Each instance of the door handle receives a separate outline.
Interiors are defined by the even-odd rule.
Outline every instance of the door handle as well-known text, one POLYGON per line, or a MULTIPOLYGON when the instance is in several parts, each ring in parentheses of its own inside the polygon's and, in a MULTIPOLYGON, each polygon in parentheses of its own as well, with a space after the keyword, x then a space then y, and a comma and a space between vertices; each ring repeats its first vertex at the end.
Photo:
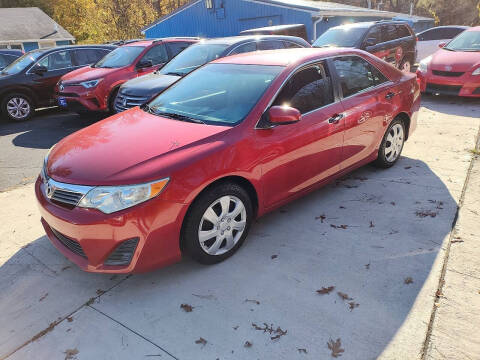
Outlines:
POLYGON ((392 92, 390 92, 386 94, 385 96, 386 100, 387 98, 388 100, 393 98, 396 94, 392 92))
POLYGON ((342 114, 335 114, 330 118, 328 119, 328 123, 331 124, 336 124, 345 116, 342 114))

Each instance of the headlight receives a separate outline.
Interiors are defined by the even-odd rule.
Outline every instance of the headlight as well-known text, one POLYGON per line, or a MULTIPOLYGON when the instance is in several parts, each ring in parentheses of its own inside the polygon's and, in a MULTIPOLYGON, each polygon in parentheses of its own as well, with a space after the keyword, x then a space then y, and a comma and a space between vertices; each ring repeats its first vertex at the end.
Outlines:
POLYGON ((128 208, 136 205, 158 196, 169 182, 169 177, 158 181, 138 185, 116 186, 101 186, 91 189, 81 200, 78 205, 79 207, 90 208, 94 208, 108 214, 128 208))
POLYGON ((43 165, 40 174, 42 181, 45 182, 48 180, 47 169, 47 165, 49 156, 55 145, 53 145, 48 151, 45 157, 44 158, 43 165))
POLYGON ((477 68, 477 69, 472 72, 472 75, 480 75, 480 67, 477 68))
POLYGON ((82 82, 79 84, 86 88, 93 88, 97 86, 102 79, 95 79, 97 80, 93 80, 82 82))
POLYGON ((423 73, 426 73, 428 69, 428 65, 432 59, 432 56, 428 56, 428 57, 422 60, 419 64, 418 70, 423 73))

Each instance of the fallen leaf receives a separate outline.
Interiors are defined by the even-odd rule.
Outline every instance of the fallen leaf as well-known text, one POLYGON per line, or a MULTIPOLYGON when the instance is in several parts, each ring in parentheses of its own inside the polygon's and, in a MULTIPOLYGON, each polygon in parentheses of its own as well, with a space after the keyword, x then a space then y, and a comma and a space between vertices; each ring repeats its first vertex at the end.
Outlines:
POLYGON ((327 344, 328 347, 331 351, 331 356, 335 358, 341 356, 345 349, 341 348, 341 339, 339 338, 335 341, 334 342, 331 338, 327 344))
POLYGON ((370 226, 368 227, 372 228, 376 226, 374 224, 373 221, 370 221, 370 226))
POLYGON ((437 213, 433 211, 429 210, 425 210, 421 211, 420 210, 416 212, 416 216, 417 216, 421 218, 429 217, 433 218, 437 216, 437 213))
POLYGON ((323 214, 314 218, 316 219, 314 220, 319 220, 320 218, 322 224, 326 218, 325 214, 323 214))
MULTIPOLYGON (((341 209, 347 209, 343 206, 338 207, 341 209)), ((302 348, 302 350, 303 350, 303 349, 302 348)))
POLYGON ((68 317, 66 318, 68 322, 73 322, 73 317, 68 317))
POLYGON ((408 277, 404 279, 404 283, 406 284, 410 284, 414 282, 413 281, 412 277, 408 277))
POLYGON ((207 340, 203 339, 205 338, 200 337, 199 339, 195 341, 196 344, 200 344, 205 345, 207 344, 207 340))
POLYGON ((101 296, 102 295, 106 292, 105 291, 101 289, 97 289, 96 291, 97 295, 101 296))
POLYGON ((244 347, 248 348, 252 346, 252 343, 250 341, 246 341, 244 345, 244 347))
POLYGON ((277 255, 273 255, 272 254, 271 259, 275 259, 279 256, 277 255))
POLYGON ((45 293, 39 300, 39 302, 43 301, 48 295, 48 293, 45 293))
POLYGON ((346 229, 349 227, 346 225, 338 225, 330 224, 331 227, 337 229, 346 229))
POLYGON ((405 169, 411 169, 411 166, 407 166, 405 167, 403 168, 405 169))
POLYGON ((321 295, 328 294, 332 291, 333 291, 335 287, 334 286, 330 286, 326 288, 325 287, 321 287, 323 288, 319 290, 316 290, 317 293, 321 295))
POLYGON ((276 327, 278 328, 275 330, 276 335, 272 337, 271 336, 271 340, 275 340, 280 338, 280 337, 285 335, 287 334, 287 330, 283 331, 280 327, 276 327))
POLYGON ((180 307, 182 309, 186 312, 192 312, 193 308, 191 305, 187 304, 181 304, 180 307))
POLYGON ((75 355, 76 355, 80 352, 75 348, 73 349, 68 349, 64 352, 65 356, 65 360, 67 360, 74 359, 75 355))
POLYGON ((307 354, 307 350, 304 348, 299 348, 297 349, 299 353, 302 353, 307 354))
POLYGON ((72 267, 69 265, 68 266, 64 266, 61 270, 62 271, 64 271, 72 267))
POLYGON ((341 292, 337 292, 338 296, 341 298, 345 301, 346 300, 351 301, 349 300, 353 300, 353 298, 351 298, 345 293, 341 292))
POLYGON ((276 340, 283 336, 287 334, 287 330, 283 330, 279 327, 276 329, 273 328, 273 324, 269 325, 266 323, 264 323, 264 327, 261 327, 254 323, 252 323, 252 328, 253 326, 255 330, 263 331, 265 333, 269 332, 268 333, 271 335, 275 335, 270 337, 271 340, 276 340))
POLYGON ((359 304, 352 301, 352 302, 347 303, 349 304, 350 311, 353 311, 354 308, 359 307, 359 304))
POLYGON ((236 330, 240 327, 237 325, 238 326, 234 326, 233 329, 236 330))

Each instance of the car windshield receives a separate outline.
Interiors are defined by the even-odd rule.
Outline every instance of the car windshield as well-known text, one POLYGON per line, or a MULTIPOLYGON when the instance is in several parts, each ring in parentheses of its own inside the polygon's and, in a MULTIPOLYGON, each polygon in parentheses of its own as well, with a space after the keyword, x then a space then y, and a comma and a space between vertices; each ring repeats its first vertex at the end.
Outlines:
POLYGON ((459 35, 451 41, 443 49, 454 51, 480 51, 480 31, 465 31, 459 35))
POLYGON ((313 43, 312 47, 327 47, 331 46, 338 47, 354 47, 358 42, 363 37, 367 30, 367 28, 359 27, 346 26, 339 28, 334 28, 330 29, 325 32, 313 43))
POLYGON ((31 65, 41 56, 43 52, 38 50, 34 50, 25 54, 17 59, 9 65, 2 70, 1 74, 13 75, 19 73, 31 65))
POLYGON ((207 124, 232 126, 242 122, 278 74, 284 69, 280 66, 254 65, 226 64, 209 64, 204 67, 192 73, 161 94, 144 107, 144 110, 154 114, 183 121, 198 122, 207 124))
POLYGON ((111 52, 106 55, 96 63, 93 67, 100 68, 119 68, 127 66, 133 63, 133 62, 140 54, 145 48, 141 46, 124 46, 118 48, 111 52))
POLYGON ((179 54, 161 69, 160 73, 170 75, 184 76, 199 67, 215 59, 219 58, 228 46, 224 44, 197 44, 189 47, 179 54))

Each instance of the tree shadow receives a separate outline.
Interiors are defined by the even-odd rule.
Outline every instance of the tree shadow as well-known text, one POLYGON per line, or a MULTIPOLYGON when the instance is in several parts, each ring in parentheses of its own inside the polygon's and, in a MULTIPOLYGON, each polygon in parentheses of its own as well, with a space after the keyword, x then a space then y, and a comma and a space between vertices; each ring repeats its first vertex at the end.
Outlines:
POLYGON ((422 94, 422 106, 430 110, 452 115, 476 118, 480 117, 480 111, 479 107, 480 103, 480 99, 478 98, 452 97, 454 96, 424 94, 422 94))
MULTIPOLYGON (((298 347, 309 351, 305 358, 326 358, 331 355, 325 343, 331 339, 341 338, 344 359, 369 359, 378 357, 397 334, 411 312, 417 298, 431 272, 444 240, 450 231, 457 207, 457 203, 441 179, 424 162, 403 156, 394 168, 381 170, 366 166, 337 181, 259 219, 252 228, 249 237, 237 254, 223 263, 212 266, 202 266, 189 260, 150 273, 134 275, 100 297, 92 306, 157 344, 179 358, 199 358, 200 346, 194 342, 201 337, 209 342, 201 350, 201 358, 258 358, 293 359, 299 357, 298 347), (289 331, 281 339, 272 341, 269 334, 254 329, 252 322, 261 326, 265 323, 289 331), (180 307, 181 303, 193 306, 193 312, 186 313, 180 307), (316 291, 334 286, 330 292, 321 294, 316 291), (251 349, 242 345, 248 340, 255 345, 251 349)), ((21 343, 27 340, 18 327, 17 323, 26 323, 31 327, 38 324, 31 316, 38 308, 38 293, 31 297, 34 287, 27 287, 25 281, 36 270, 21 260, 28 248, 15 253, 0 269, 1 284, 9 283, 0 299, 0 309, 8 309, 4 327, 0 329, 0 338, 9 337, 11 343, 21 343), (29 297, 36 300, 35 306, 26 308, 24 303, 29 297)), ((54 298, 45 298, 53 304, 43 314, 45 318, 54 318, 74 309, 59 310, 57 303, 66 303, 80 294, 94 293, 96 288, 110 282, 111 275, 85 274, 73 268, 66 272, 58 271, 58 267, 71 265, 42 237, 30 246, 48 249, 48 257, 40 250, 34 256, 49 267, 59 264, 54 273, 44 275, 58 280, 45 282, 45 292, 70 284, 54 298)), ((423 341, 425 333, 414 334, 419 341, 423 341)), ((86 295, 81 300, 86 302, 90 296, 86 295)))

